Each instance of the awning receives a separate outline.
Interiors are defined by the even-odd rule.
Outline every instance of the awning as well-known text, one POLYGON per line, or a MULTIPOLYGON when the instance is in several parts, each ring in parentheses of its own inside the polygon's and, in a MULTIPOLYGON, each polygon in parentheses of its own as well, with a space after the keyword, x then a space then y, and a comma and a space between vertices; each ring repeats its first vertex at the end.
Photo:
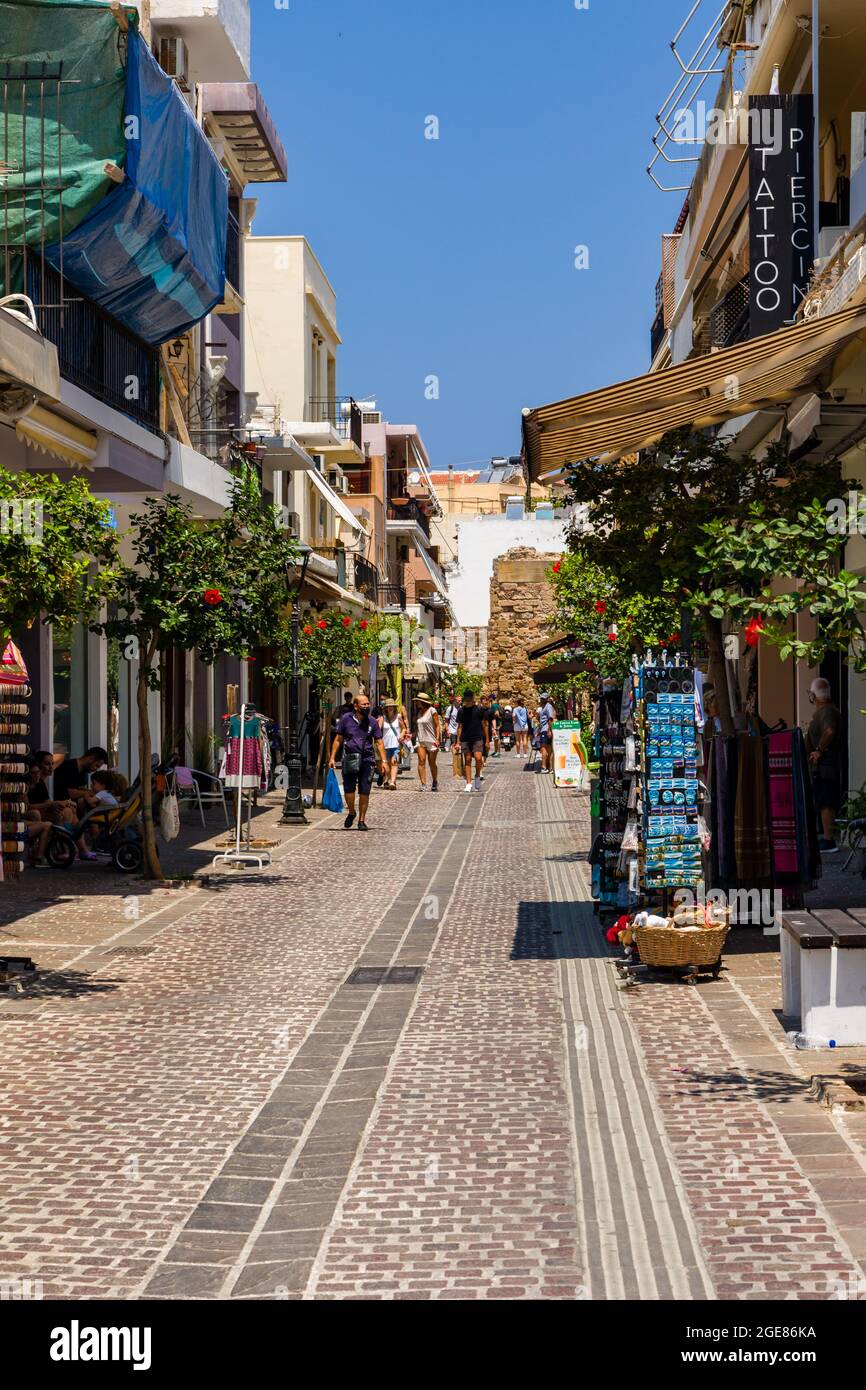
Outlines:
POLYGON ((532 674, 532 678, 535 684, 542 689, 547 685, 565 682, 573 677, 585 673, 585 663, 582 659, 568 662, 555 663, 532 674))
POLYGON ((560 633, 548 639, 527 649, 527 655, 530 660, 538 660, 567 646, 577 644, 577 639, 573 634, 565 633, 560 633))
POLYGON ((95 457, 98 446, 98 435, 83 429, 44 407, 36 406, 24 417, 16 422, 16 435, 23 443, 68 464, 79 467, 89 466, 95 457))
POLYGON ((438 592, 447 600, 448 594, 447 587, 442 574, 437 563, 426 551, 423 547, 418 547, 417 552, 436 587, 438 592))
POLYGON ((329 485, 316 467, 305 470, 316 487, 342 521, 357 534, 368 534, 361 522, 342 500, 339 495, 329 485))
POLYGON ((673 429, 710 426, 798 396, 823 370, 849 339, 866 329, 866 305, 853 305, 823 319, 812 319, 715 353, 692 359, 664 371, 649 374, 590 393, 526 411, 523 418, 524 448, 531 480, 555 477, 570 466, 592 458, 614 459, 648 446, 673 429))

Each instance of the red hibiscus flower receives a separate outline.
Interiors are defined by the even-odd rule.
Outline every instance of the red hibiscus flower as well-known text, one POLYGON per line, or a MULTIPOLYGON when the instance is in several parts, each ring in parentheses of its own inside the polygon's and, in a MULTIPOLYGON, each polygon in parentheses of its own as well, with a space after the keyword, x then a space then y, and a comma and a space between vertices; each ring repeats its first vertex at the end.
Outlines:
POLYGON ((368 626, 367 620, 361 620, 359 626, 362 631, 366 631, 368 626))
POLYGON ((765 625, 765 619, 761 615, 750 620, 746 627, 745 634, 745 639, 748 646, 753 647, 757 647, 765 625))
POLYGON ((223 602, 223 597, 221 592, 217 589, 207 589, 203 595, 205 603, 211 606, 216 606, 223 602))
POLYGON ((345 616, 342 620, 344 628, 349 628, 351 625, 351 618, 345 616))
POLYGON ((595 610, 597 614, 602 615, 606 614, 607 610, 607 606, 606 602, 602 600, 598 600, 595 605, 595 610))
POLYGON ((560 573, 561 569, 561 561, 557 561, 553 566, 553 572, 556 574, 560 573))
POLYGON ((323 619, 318 622, 317 627, 321 630, 326 629, 327 624, 325 620, 323 619))
POLYGON ((611 643, 615 643, 618 639, 618 634, 615 632, 610 632, 608 635, 608 639, 611 643))
POLYGON ((313 633, 313 629, 310 625, 306 625, 303 630, 305 636, 311 636, 313 633))

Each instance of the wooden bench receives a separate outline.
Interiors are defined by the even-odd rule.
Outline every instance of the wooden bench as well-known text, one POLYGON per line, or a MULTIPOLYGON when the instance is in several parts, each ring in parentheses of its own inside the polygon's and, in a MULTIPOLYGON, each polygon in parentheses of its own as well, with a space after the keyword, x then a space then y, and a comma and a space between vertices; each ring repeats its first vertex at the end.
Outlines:
POLYGON ((809 1035, 834 1041, 839 1045, 866 1045, 866 909, 847 911, 826 909, 809 912, 795 912, 781 917, 781 949, 784 1014, 799 1018, 801 1031, 809 1035))

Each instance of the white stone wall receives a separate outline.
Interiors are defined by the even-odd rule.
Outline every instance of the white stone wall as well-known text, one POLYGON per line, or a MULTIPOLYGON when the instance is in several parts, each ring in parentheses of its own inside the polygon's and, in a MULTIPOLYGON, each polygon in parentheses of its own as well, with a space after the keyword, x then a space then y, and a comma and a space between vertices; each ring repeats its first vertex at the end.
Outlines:
POLYGON ((477 517, 457 524, 457 557, 459 569, 448 576, 448 588, 457 623, 462 628, 487 628, 490 616, 490 590, 494 561, 514 548, 525 547, 543 554, 558 555, 566 550, 566 520, 539 521, 529 514, 520 522, 501 517, 477 517))

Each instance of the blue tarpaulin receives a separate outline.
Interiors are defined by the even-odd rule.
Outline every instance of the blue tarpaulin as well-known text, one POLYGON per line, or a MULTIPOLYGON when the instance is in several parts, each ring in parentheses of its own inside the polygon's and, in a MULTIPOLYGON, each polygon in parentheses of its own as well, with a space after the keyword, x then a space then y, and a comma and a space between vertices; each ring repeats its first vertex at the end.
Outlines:
MULTIPOLYGON (((139 34, 130 27, 125 107, 127 153, 124 179, 63 242, 63 274, 74 286, 144 340, 155 345, 176 336, 201 320, 224 297, 228 202, 227 179, 211 147, 173 81, 162 71, 139 34)), ((60 268, 59 244, 46 250, 47 257, 60 268)))

